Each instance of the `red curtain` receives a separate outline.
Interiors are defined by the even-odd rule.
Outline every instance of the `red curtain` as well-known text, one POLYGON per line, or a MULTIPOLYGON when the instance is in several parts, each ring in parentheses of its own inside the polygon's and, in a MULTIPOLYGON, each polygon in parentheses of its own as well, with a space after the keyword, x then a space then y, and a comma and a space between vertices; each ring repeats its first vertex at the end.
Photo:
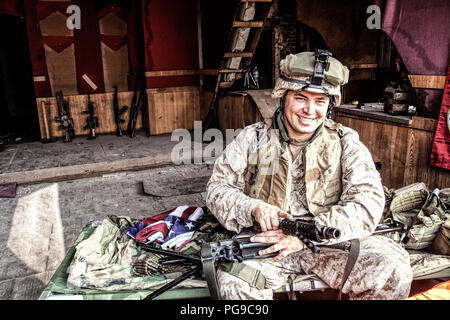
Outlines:
MULTIPOLYGON (((374 0, 374 3, 380 7, 382 22, 381 28, 389 35, 402 58, 409 74, 424 75, 445 75, 450 57, 450 0, 410 0, 406 1, 400 0, 374 0)), ((420 116, 431 117, 437 119, 439 114, 442 98, 443 90, 429 89, 416 89, 417 107, 420 116)))

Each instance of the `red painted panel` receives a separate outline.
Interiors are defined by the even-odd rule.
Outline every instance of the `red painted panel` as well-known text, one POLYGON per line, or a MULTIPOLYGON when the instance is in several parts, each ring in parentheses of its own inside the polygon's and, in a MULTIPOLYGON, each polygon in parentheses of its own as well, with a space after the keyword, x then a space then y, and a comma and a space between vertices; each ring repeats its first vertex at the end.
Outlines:
POLYGON ((42 42, 40 30, 36 14, 35 1, 24 1, 24 7, 26 24, 32 65, 33 76, 45 76, 45 81, 41 82, 35 82, 35 91, 36 97, 48 97, 53 96, 49 80, 45 56, 45 50, 42 42))
POLYGON ((74 29, 75 56, 77 73, 77 81, 79 94, 96 93, 105 93, 104 83, 102 57, 97 17, 93 1, 89 0, 73 0, 72 4, 80 6, 81 12, 81 29, 74 29), (85 73, 95 84, 98 88, 94 91, 91 87, 82 77, 85 73))
MULTIPOLYGON (((198 58, 197 19, 197 0, 146 0, 143 6, 145 61, 146 71, 199 69, 198 58)), ((198 76, 176 76, 172 77, 161 77, 147 78, 149 88, 198 85, 198 76)))
POLYGON ((24 12, 23 1, 21 0, 2 0, 0 3, 0 14, 3 15, 20 16, 24 16, 24 12))

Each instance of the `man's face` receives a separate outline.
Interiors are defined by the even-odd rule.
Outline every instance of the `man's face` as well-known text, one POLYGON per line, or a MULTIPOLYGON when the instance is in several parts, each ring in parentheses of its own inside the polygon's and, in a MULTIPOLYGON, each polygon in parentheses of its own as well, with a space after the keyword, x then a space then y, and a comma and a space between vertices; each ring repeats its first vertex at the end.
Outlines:
POLYGON ((291 138, 306 140, 310 138, 325 119, 330 101, 329 97, 325 94, 302 91, 290 91, 286 94, 284 117, 285 115, 285 123, 291 138))

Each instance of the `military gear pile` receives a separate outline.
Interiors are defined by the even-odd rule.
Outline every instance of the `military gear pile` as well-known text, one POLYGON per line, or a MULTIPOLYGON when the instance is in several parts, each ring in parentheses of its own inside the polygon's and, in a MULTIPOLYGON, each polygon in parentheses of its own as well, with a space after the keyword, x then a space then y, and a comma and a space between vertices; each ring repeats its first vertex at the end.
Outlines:
POLYGON ((443 225, 449 226, 445 224, 450 216, 450 207, 444 203, 442 199, 447 197, 444 195, 440 195, 439 189, 434 189, 431 193, 424 183, 415 183, 393 191, 392 199, 390 203, 389 210, 394 220, 404 223, 408 228, 408 233, 404 239, 398 239, 398 234, 396 240, 401 240, 406 249, 420 250, 429 248, 433 243, 438 234, 439 230, 443 230, 438 237, 442 239, 439 243, 435 245, 436 253, 448 255, 449 250, 448 241, 448 237, 444 236, 449 232, 443 225))
POLYGON ((441 227, 434 240, 431 248, 431 252, 442 255, 449 255, 450 257, 450 220, 447 220, 441 227))

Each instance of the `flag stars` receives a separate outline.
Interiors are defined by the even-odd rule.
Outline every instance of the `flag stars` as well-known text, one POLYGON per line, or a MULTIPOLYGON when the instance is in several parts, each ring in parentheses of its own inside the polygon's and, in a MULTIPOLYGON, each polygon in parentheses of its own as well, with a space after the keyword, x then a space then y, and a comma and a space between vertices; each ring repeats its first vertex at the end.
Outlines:
POLYGON ((185 224, 185 227, 189 228, 190 231, 192 227, 193 228, 194 228, 194 224, 191 222, 189 222, 185 224))

